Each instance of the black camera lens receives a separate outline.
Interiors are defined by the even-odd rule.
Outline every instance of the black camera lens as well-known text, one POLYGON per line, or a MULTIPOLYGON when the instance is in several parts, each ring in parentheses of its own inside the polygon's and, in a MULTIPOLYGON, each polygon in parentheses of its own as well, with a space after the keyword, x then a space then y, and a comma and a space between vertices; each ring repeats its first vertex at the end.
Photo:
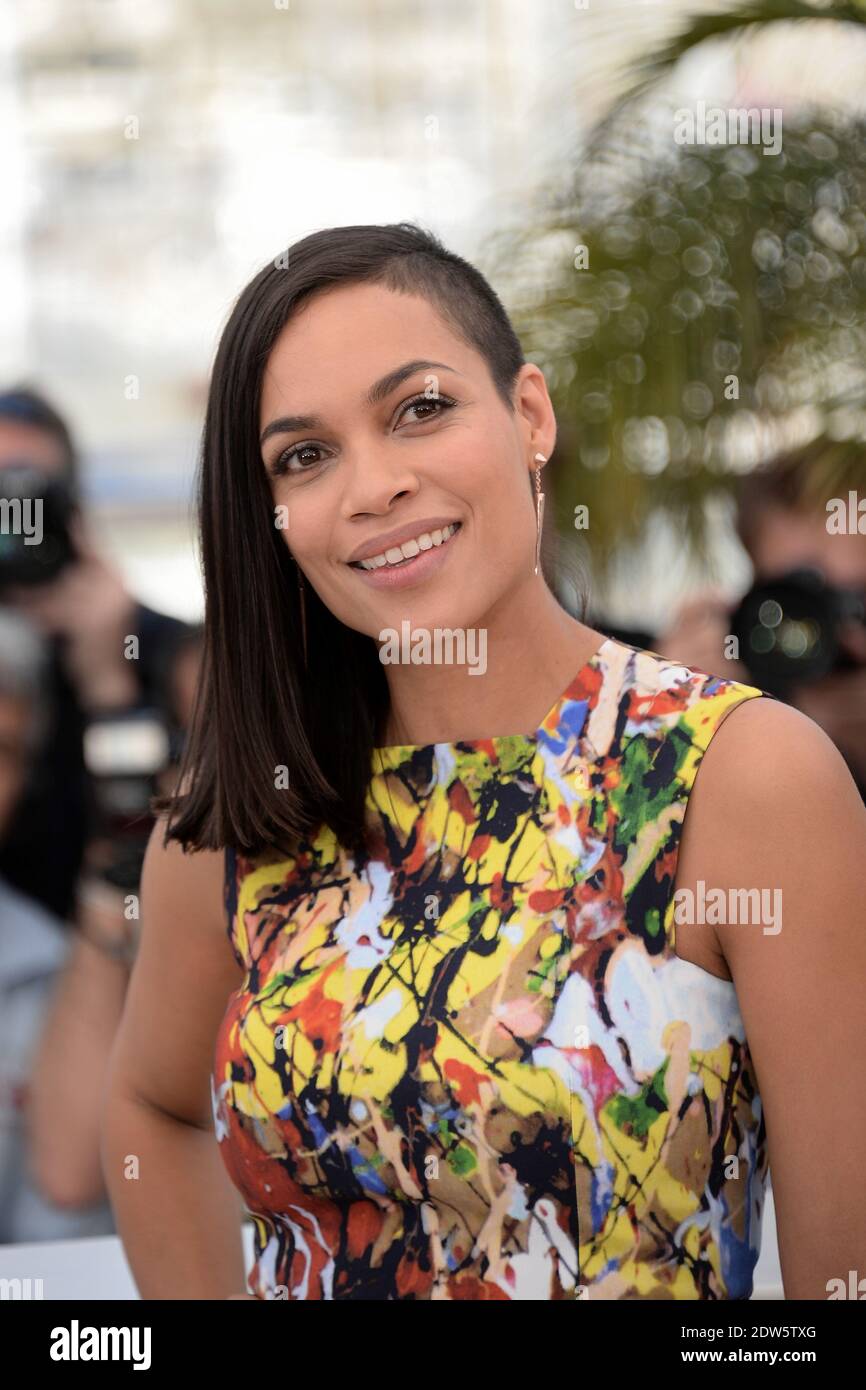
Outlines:
POLYGON ((740 656, 756 685, 773 693, 784 694, 792 685, 820 680, 832 670, 839 660, 840 650, 837 634, 839 622, 855 613, 854 596, 829 586, 819 570, 799 569, 771 581, 756 585, 745 597, 733 616, 731 630, 738 639, 740 656))

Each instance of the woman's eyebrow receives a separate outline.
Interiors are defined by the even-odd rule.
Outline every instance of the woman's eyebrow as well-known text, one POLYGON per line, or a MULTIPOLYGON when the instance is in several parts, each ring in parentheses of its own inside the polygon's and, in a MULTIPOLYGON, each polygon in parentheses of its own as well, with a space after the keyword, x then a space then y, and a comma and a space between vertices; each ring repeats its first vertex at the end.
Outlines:
MULTIPOLYGON (((407 362, 391 371, 374 383, 367 392, 365 399, 367 404, 374 405, 385 398, 408 377, 421 370, 436 368, 452 372, 456 375, 463 375, 447 364, 421 359, 416 359, 407 362)), ((260 447, 274 434, 316 429, 322 426, 322 419, 315 415, 293 415, 276 418, 266 426, 260 438, 260 447)))

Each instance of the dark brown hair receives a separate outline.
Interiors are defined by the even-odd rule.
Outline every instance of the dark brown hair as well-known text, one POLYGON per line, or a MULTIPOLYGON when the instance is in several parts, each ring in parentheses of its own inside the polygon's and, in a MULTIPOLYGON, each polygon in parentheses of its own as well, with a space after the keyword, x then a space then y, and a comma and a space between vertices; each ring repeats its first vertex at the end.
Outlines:
POLYGON ((481 273, 415 224, 341 226, 311 234, 266 265, 240 294, 222 334, 212 372, 199 462, 198 508, 205 595, 204 650, 196 703, 174 795, 155 799, 154 810, 166 816, 165 836, 191 849, 230 847, 255 854, 270 847, 290 852, 323 822, 355 854, 365 853, 364 806, 377 736, 388 707, 388 686, 374 639, 342 624, 305 584, 308 668, 304 669, 297 569, 274 521, 273 503, 258 444, 260 391, 265 365, 279 333, 300 304, 319 291, 365 281, 428 299, 457 335, 485 357, 496 391, 511 411, 515 380, 525 358, 504 307, 481 273))

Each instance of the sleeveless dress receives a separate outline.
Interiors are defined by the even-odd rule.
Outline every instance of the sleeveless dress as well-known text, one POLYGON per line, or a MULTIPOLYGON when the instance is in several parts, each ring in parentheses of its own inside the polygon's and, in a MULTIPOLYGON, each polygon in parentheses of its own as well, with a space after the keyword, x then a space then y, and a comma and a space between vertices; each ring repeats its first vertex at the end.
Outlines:
POLYGON ((768 1159, 761 1102, 734 985, 675 955, 674 892, 681 827, 702 756, 723 719, 741 702, 765 693, 608 638, 572 679, 534 735, 375 749, 366 805, 372 847, 366 864, 355 864, 325 826, 291 858, 227 853, 226 901, 230 942, 244 975, 219 1025, 211 1083, 216 1137, 224 1162, 254 1221, 254 1260, 247 1291, 266 1299, 746 1299, 758 1256, 768 1159))

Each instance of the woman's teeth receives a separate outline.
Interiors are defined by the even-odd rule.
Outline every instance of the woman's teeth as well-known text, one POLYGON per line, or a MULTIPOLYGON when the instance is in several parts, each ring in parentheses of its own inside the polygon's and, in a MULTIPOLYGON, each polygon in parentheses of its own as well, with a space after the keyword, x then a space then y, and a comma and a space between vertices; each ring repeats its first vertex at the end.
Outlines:
POLYGON ((423 533, 399 546, 390 548, 383 553, 354 563, 359 567, 369 570, 385 566, 398 567, 414 557, 420 552, 446 543, 459 528, 459 521, 439 530, 435 530, 429 533, 423 533))

